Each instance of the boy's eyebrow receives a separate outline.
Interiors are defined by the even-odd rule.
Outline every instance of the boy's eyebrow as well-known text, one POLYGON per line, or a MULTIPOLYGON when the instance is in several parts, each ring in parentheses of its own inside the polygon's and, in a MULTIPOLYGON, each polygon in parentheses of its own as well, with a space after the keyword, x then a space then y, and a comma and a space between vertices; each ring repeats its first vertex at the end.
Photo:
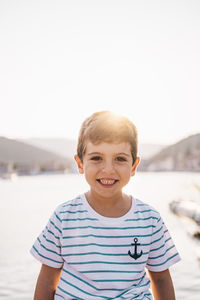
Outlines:
MULTIPOLYGON (((114 155, 124 155, 128 157, 132 155, 124 152, 119 152, 121 153, 114 153, 114 155)), ((100 155, 99 154, 103 155, 103 153, 99 152, 93 152, 86 154, 89 155, 98 155, 96 154, 100 155)))
POLYGON ((132 155, 124 152, 120 152, 122 153, 117 153, 117 155, 121 155, 130 156, 132 155))
POLYGON ((97 152, 92 152, 87 154, 88 155, 101 154, 103 153, 97 152))

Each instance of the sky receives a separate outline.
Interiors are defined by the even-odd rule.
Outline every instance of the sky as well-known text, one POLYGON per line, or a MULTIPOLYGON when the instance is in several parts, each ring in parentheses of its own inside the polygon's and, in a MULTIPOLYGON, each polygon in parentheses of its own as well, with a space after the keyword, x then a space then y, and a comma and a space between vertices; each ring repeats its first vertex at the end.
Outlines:
POLYGON ((77 138, 79 129, 83 120, 95 111, 110 110, 126 116, 132 120, 138 129, 139 141, 149 143, 168 144, 173 143, 189 135, 200 133, 200 0, 194 0, 70 0, 0 0, 0 136, 13 138, 48 137, 60 137, 77 138))

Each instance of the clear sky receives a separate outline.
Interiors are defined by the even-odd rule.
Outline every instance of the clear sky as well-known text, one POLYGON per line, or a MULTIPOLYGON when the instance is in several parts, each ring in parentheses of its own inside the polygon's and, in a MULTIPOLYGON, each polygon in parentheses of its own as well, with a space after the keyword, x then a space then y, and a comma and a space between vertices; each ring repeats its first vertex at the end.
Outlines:
POLYGON ((194 0, 136 0, 7 0, 0 0, 0 135, 13 138, 32 137, 63 137, 76 138, 81 122, 89 115, 95 111, 108 109, 127 116, 135 123, 139 130, 140 141, 166 144, 175 142, 190 134, 200 132, 200 0, 194 0))

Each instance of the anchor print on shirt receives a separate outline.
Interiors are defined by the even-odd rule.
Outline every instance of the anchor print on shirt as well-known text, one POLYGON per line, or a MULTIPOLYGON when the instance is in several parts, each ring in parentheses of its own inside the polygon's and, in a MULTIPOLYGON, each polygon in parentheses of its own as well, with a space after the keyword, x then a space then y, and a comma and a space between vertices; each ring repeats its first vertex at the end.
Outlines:
POLYGON ((141 257, 143 253, 142 249, 140 253, 137 253, 137 247, 141 244, 139 243, 138 242, 138 238, 134 238, 134 243, 130 244, 134 246, 134 253, 132 254, 130 250, 128 252, 129 256, 130 256, 136 260, 140 257, 141 257))

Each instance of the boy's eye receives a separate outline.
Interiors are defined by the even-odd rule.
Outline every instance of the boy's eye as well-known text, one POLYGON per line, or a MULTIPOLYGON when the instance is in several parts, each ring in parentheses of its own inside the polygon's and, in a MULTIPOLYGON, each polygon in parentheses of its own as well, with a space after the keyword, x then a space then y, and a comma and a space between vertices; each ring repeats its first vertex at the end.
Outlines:
POLYGON ((118 156, 120 157, 116 157, 116 160, 121 162, 126 161, 126 158, 124 157, 118 156))
POLYGON ((97 161, 101 160, 101 157, 99 156, 94 156, 90 158, 92 159, 91 160, 97 161))

